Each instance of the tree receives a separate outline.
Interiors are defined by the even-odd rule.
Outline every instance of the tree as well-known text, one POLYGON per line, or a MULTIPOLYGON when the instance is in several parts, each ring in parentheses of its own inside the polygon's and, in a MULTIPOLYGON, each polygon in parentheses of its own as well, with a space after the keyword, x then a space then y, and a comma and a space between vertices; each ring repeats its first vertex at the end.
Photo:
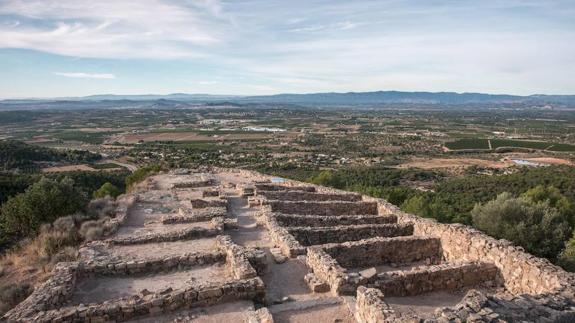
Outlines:
POLYGON ((151 165, 144 167, 140 168, 132 173, 131 175, 127 176, 125 181, 126 185, 126 188, 129 189, 134 185, 142 181, 148 177, 149 176, 160 171, 162 166, 158 165, 151 165))
POLYGON ((52 222, 61 216, 72 214, 82 209, 87 204, 87 199, 85 195, 74 186, 74 182, 70 178, 65 178, 58 182, 47 178, 43 178, 31 186, 23 193, 17 195, 9 199, 2 206, 0 210, 0 229, 2 236, 14 239, 31 235, 39 230, 41 224, 52 222))
POLYGON ((425 196, 419 195, 415 195, 408 199, 404 201, 404 202, 401 206, 401 208, 404 212, 411 213, 422 216, 427 217, 429 216, 429 211, 428 202, 425 196))
POLYGON ((120 189, 116 187, 116 186, 108 182, 106 182, 96 191, 93 193, 94 198, 103 198, 109 196, 115 198, 121 194, 121 193, 120 189))
POLYGON ((575 207, 567 197, 562 194, 560 190, 552 186, 547 186, 539 185, 522 194, 523 197, 527 198, 536 203, 548 203, 552 207, 556 208, 560 212, 566 216, 567 216, 571 224, 574 225, 575 219, 575 207))
POLYGON ((559 257, 559 265, 563 267, 565 269, 572 272, 575 272, 575 230, 573 233, 573 237, 566 243, 565 248, 562 252, 559 257))
POLYGON ((497 238, 503 238, 511 241, 523 247, 528 251, 538 256, 556 260, 558 255, 564 247, 564 241, 568 239, 571 229, 567 217, 555 208, 550 206, 548 202, 537 202, 525 197, 514 198, 510 193, 501 193, 496 199, 483 204, 477 204, 471 212, 474 226, 497 238))

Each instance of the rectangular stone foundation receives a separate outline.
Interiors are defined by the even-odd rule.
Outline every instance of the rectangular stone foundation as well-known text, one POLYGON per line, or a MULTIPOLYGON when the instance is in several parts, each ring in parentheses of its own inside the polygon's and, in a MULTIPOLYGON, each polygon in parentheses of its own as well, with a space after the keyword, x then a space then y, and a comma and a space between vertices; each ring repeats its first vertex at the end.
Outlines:
POLYGON ((355 241, 373 237, 390 237, 411 235, 413 232, 413 226, 409 224, 368 224, 366 225, 340 226, 332 227, 293 227, 287 228, 288 232, 293 235, 295 239, 305 246, 351 241, 355 241))
POLYGON ((465 287, 476 286, 485 282, 491 282, 492 285, 497 280, 498 270, 496 266, 490 263, 474 262, 464 262, 466 263, 448 264, 443 264, 431 266, 424 266, 408 271, 398 271, 379 274, 363 284, 379 289, 387 296, 413 296, 440 290, 451 291, 459 290, 465 287))
POLYGON ((283 201, 271 200, 267 202, 272 212, 288 214, 313 215, 326 216, 353 215, 378 215, 378 206, 376 202, 351 202, 333 201, 327 202, 283 201))
POLYGON ((338 244, 332 244, 320 246, 323 250, 337 261, 340 266, 347 268, 376 266, 393 263, 400 264, 404 264, 428 259, 441 259, 441 246, 439 238, 429 237, 407 236, 403 237, 383 238, 379 237, 353 242, 338 244))
POLYGON ((258 192, 265 191, 294 191, 315 192, 316 188, 312 186, 286 186, 282 185, 266 184, 255 184, 255 187, 258 192))
POLYGON ((341 201, 356 202, 362 200, 362 196, 358 194, 338 194, 320 193, 300 191, 261 191, 257 194, 269 200, 296 201, 341 201))
POLYGON ((379 224, 389 224, 397 222, 397 217, 393 215, 354 215, 332 216, 305 215, 287 214, 277 213, 273 215, 280 225, 288 227, 302 227, 306 226, 313 227, 323 227, 345 225, 379 224))

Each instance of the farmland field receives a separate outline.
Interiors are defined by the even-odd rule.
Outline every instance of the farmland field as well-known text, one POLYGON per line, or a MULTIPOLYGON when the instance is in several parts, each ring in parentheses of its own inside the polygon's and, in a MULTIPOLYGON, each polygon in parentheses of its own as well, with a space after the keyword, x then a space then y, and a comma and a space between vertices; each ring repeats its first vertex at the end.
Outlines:
POLYGON ((451 150, 480 149, 489 150, 489 142, 490 140, 492 149, 495 149, 503 147, 523 148, 541 150, 557 151, 568 152, 575 151, 575 145, 563 144, 559 143, 536 141, 513 140, 505 139, 480 139, 477 138, 473 139, 461 139, 453 142, 449 142, 444 145, 451 150))
POLYGON ((488 150, 489 148, 488 140, 486 139, 479 139, 476 138, 472 139, 461 139, 453 142, 449 142, 445 144, 446 147, 452 150, 476 149, 483 149, 488 150))

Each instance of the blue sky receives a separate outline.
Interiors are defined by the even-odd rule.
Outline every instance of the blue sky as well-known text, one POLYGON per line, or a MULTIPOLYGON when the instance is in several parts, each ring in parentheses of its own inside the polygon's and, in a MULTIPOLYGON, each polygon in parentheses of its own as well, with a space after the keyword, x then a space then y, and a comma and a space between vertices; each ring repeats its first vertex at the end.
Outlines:
POLYGON ((0 97, 39 97, 78 96, 109 93, 120 94, 168 93, 255 94, 363 91, 381 90, 482 92, 520 94, 575 94, 575 1, 536 0, 479 1, 455 0, 381 0, 377 1, 265 0, 0 0, 0 97))

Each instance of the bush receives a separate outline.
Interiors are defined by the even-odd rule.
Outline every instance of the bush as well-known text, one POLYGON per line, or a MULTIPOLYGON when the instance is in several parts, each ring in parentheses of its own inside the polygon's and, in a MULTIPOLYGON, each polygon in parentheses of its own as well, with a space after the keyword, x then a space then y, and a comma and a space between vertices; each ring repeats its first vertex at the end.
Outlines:
POLYGON ((71 231, 58 231, 54 230, 43 232, 40 236, 43 242, 44 250, 45 255, 50 259, 64 248, 66 247, 75 246, 80 242, 79 236, 75 228, 71 231))
POLYGON ((144 167, 140 168, 127 177, 126 178, 125 183, 126 181, 126 188, 128 189, 132 188, 132 186, 142 181, 151 175, 157 173, 162 170, 160 165, 151 165, 144 167))
POLYGON ((71 214, 83 208, 87 202, 85 196, 75 188, 74 182, 67 178, 59 182, 44 178, 39 181, 30 187, 23 193, 9 199, 6 203, 2 205, 0 217, 0 225, 1 233, 14 239, 25 237, 37 233, 42 223, 50 223, 62 216, 71 214))
POLYGON ((115 212, 117 205, 113 199, 109 197, 105 197, 90 201, 87 208, 88 217, 94 219, 105 217, 115 217, 115 212))
POLYGON ((83 222, 80 228, 79 233, 85 241, 90 241, 97 240, 103 237, 105 233, 102 221, 93 220, 89 221, 83 222))
POLYGON ((565 269, 572 272, 575 272, 575 231, 572 238, 566 243, 565 249, 562 252, 559 257, 559 265, 561 266, 565 269))
POLYGON ((471 212, 474 226, 495 237, 509 240, 523 247, 529 252, 541 257, 555 260, 564 247, 564 243, 569 237, 571 230, 567 217, 551 206, 546 202, 535 202, 526 197, 514 198, 510 193, 501 193, 496 199, 482 205, 478 203, 471 212))
POLYGON ((12 308, 29 296, 32 293, 33 289, 31 285, 27 283, 22 283, 20 284, 13 284, 1 287, 0 288, 0 315, 2 315, 10 309, 12 308))
POLYGON ((74 261, 76 260, 78 256, 78 252, 76 248, 72 246, 68 246, 66 247, 65 247, 53 256, 51 260, 52 263, 65 262, 69 262, 74 261))
POLYGON ((114 185, 108 182, 106 182, 96 191, 94 192, 93 197, 96 198, 101 198, 110 197, 115 198, 121 194, 121 192, 119 188, 118 188, 114 185))

